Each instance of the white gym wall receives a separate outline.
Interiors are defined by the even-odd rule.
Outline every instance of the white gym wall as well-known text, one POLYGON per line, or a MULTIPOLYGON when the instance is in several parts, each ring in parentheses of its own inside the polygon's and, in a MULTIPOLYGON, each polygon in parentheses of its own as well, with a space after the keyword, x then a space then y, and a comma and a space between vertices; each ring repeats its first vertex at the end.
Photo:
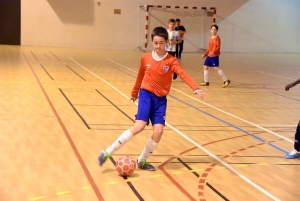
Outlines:
POLYGON ((22 0, 21 11, 21 45, 70 47, 97 48, 130 49, 137 49, 137 37, 139 5, 149 4, 156 5, 168 5, 217 7, 217 13, 216 22, 220 27, 219 32, 222 42, 222 52, 295 52, 300 53, 300 41, 299 37, 300 33, 300 0, 200 0, 163 0, 80 0, 22 0), (114 14, 114 9, 120 9, 122 14, 114 14))

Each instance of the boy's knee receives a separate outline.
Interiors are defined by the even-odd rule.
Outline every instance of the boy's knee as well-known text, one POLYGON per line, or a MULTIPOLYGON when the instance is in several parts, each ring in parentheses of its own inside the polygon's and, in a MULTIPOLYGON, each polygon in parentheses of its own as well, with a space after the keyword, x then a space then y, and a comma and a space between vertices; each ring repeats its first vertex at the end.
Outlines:
POLYGON ((145 123, 141 122, 139 123, 137 123, 130 129, 133 135, 135 135, 139 133, 144 130, 144 129, 146 125, 146 121, 145 123))

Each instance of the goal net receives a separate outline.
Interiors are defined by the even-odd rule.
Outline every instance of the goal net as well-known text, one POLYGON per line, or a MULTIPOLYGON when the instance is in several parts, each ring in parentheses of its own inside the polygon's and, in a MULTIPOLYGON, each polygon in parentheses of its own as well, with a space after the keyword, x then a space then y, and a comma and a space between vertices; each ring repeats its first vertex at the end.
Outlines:
POLYGON ((201 52, 205 51, 208 45, 208 38, 210 35, 210 26, 215 22, 215 18, 216 8, 196 7, 162 6, 144 5, 146 6, 140 6, 139 18, 138 43, 138 48, 144 51, 150 50, 152 49, 151 40, 151 33, 154 28, 158 26, 168 28, 168 23, 169 19, 180 19, 182 25, 186 28, 186 33, 184 36, 184 45, 183 52, 201 52))

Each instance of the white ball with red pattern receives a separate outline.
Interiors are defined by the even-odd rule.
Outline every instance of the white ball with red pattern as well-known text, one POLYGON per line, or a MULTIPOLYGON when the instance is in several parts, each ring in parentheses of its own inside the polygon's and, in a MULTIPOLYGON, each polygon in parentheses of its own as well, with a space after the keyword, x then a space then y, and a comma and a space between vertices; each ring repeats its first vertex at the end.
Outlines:
POLYGON ((129 156, 123 156, 119 158, 116 162, 116 169, 118 173, 122 176, 128 176, 130 175, 135 171, 136 167, 136 162, 129 156))

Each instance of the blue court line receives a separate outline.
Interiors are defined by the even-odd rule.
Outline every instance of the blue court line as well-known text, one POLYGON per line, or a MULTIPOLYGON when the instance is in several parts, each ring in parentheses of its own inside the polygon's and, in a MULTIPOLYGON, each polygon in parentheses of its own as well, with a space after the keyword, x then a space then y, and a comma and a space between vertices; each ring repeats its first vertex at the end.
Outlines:
MULTIPOLYGON (((172 98, 177 100, 178 101, 195 109, 198 111, 207 115, 224 123, 248 135, 250 135, 251 134, 249 132, 230 123, 213 115, 198 108, 186 102, 179 99, 174 96, 169 94, 168 96, 172 97, 172 98)), ((278 150, 287 154, 288 152, 276 146, 271 143, 266 143, 269 145, 278 150)), ((266 141, 259 137, 255 135, 251 135, 253 137, 258 140, 262 142, 266 142, 266 141)))
MULTIPOLYGON (((215 116, 196 107, 186 102, 181 100, 170 94, 168 96, 172 97, 172 98, 177 100, 183 103, 184 104, 189 106, 197 110, 198 111, 207 115, 222 122, 223 123, 228 125, 246 134, 250 135, 251 134, 250 133, 246 131, 241 128, 230 123, 215 116)), ((129 76, 133 78, 137 78, 136 77, 118 68, 108 64, 107 65, 129 76)), ((290 152, 288 152, 276 146, 271 143, 267 143, 267 144, 276 149, 286 154, 290 152)), ((261 138, 256 136, 257 135, 251 135, 254 138, 262 142, 267 142, 261 138)), ((299 159, 300 161, 300 158, 299 159)))

